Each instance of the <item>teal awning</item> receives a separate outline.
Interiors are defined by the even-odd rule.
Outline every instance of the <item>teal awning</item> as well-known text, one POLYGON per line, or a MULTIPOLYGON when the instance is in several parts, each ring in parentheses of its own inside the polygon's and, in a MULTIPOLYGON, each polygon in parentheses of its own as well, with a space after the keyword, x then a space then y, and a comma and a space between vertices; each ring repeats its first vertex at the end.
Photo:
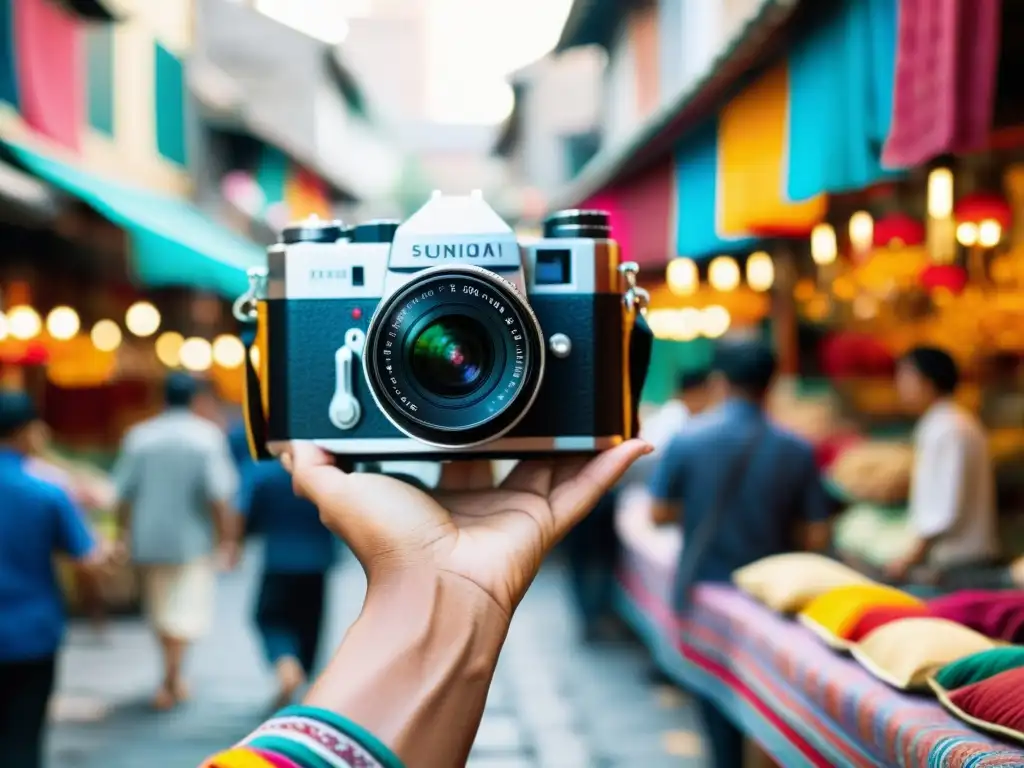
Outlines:
POLYGON ((13 143, 5 142, 17 160, 33 173, 62 190, 82 200, 106 218, 125 229, 129 234, 133 270, 138 282, 147 287, 182 286, 211 291, 233 299, 247 289, 246 269, 266 263, 263 248, 215 223, 188 202, 157 194, 101 178, 13 143))

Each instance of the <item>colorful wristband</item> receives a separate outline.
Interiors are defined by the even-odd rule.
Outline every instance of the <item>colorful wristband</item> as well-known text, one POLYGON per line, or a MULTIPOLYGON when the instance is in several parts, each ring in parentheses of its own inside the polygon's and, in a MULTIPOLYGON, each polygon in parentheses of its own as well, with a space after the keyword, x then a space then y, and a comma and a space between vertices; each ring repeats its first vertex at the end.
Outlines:
POLYGON ((330 711, 308 706, 296 705, 281 710, 270 722, 280 718, 297 718, 311 720, 325 726, 338 735, 344 737, 346 743, 354 745, 374 760, 382 768, 404 768, 403 764, 387 746, 366 729, 347 719, 330 711))

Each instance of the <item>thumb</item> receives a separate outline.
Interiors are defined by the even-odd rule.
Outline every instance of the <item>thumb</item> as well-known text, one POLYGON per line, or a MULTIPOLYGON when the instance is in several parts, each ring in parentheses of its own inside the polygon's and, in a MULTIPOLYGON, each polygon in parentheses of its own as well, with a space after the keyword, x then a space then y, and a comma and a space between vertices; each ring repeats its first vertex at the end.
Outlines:
POLYGON ((642 456, 653 451, 653 447, 642 440, 631 440, 597 456, 588 463, 574 476, 557 485, 550 494, 549 501, 555 525, 556 539, 560 539, 588 513, 598 501, 620 478, 633 463, 642 456))

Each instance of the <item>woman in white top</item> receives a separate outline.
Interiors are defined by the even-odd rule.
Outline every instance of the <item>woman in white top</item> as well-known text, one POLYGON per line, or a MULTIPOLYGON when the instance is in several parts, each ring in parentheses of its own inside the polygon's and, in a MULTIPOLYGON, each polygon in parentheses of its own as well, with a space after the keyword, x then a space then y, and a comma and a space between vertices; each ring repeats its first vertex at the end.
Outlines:
POLYGON ((897 391, 903 403, 922 414, 914 434, 914 464, 909 503, 909 523, 917 539, 907 555, 887 568, 889 577, 898 582, 905 579, 921 565, 942 581, 943 574, 960 568, 992 565, 998 558, 997 513, 995 501, 994 474, 984 430, 976 417, 955 403, 953 396, 959 382, 959 371, 952 357, 942 349, 920 346, 910 351, 898 364, 896 376, 897 391))

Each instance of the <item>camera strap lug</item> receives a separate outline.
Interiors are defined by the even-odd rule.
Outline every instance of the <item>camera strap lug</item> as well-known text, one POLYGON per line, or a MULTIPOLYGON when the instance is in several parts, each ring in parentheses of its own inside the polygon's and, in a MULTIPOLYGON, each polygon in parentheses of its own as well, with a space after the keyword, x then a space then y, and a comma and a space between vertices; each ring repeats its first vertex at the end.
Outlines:
POLYGON ((333 425, 341 430, 349 430, 356 426, 361 416, 361 406, 354 392, 355 362, 355 354, 350 345, 346 344, 337 350, 335 355, 336 369, 336 389, 329 406, 329 417, 333 425))
POLYGON ((623 301, 626 308, 633 316, 633 323, 629 335, 629 364, 628 368, 630 395, 633 410, 632 417, 632 436, 639 435, 639 404, 648 373, 653 347, 654 336, 646 320, 646 313, 650 300, 650 293, 638 284, 639 265, 635 262, 623 262, 618 268, 626 283, 626 289, 623 295, 623 301))
POLYGON ((629 310, 639 313, 645 313, 650 302, 650 293, 638 284, 639 265, 635 262, 623 262, 618 268, 620 273, 626 281, 626 289, 623 296, 624 303, 629 310))

